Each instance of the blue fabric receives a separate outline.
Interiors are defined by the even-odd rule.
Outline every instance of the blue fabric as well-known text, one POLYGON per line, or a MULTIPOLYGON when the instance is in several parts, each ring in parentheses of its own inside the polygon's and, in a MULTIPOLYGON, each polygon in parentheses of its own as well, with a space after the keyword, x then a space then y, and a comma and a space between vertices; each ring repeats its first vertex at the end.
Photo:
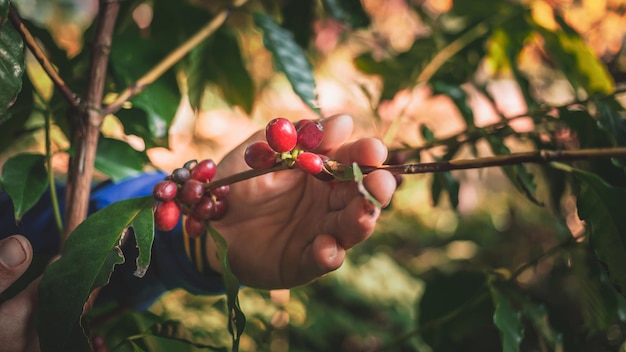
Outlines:
MULTIPOLYGON (((178 225, 171 231, 166 232, 156 231, 152 252, 152 262, 145 276, 141 279, 134 276, 137 253, 134 236, 129 237, 122 249, 127 259, 124 264, 116 266, 110 282, 101 292, 98 297, 98 302, 108 302, 112 300, 140 308, 146 308, 158 297, 167 290, 181 287, 193 294, 215 294, 224 292, 221 277, 215 273, 200 274, 185 254, 182 238, 182 226, 180 220, 178 225)), ((30 240, 35 254, 56 254, 59 248, 59 235, 54 221, 49 192, 46 192, 34 208, 26 214, 20 223, 15 222, 12 202, 6 193, 0 193, 0 239, 15 234, 22 234, 30 240)), ((118 183, 106 182, 93 188, 90 200, 90 213, 121 200, 150 195, 155 184, 165 178, 166 174, 159 172, 151 172, 127 179, 118 183)), ((57 185, 57 192, 63 210, 64 208, 65 186, 57 185)))

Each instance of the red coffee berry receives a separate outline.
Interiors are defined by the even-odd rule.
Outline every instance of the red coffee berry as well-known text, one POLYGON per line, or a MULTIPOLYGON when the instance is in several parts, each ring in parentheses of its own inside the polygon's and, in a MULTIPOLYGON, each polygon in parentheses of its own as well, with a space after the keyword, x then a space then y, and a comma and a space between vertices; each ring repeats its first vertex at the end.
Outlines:
POLYGON ((263 141, 259 141, 249 145, 245 150, 244 159, 247 165, 254 169, 268 169, 274 166, 277 161, 276 157, 276 153, 270 146, 267 142, 263 141))
POLYGON ((224 185, 212 190, 211 191, 210 193, 216 197, 221 198, 223 198, 227 196, 230 190, 229 185, 224 185))
POLYGON ((171 179, 175 182, 179 184, 183 184, 188 181, 191 177, 191 174, 189 169, 182 167, 184 168, 178 168, 173 171, 171 175, 171 179))
MULTIPOLYGON (((322 171, 313 175, 318 179, 324 181, 331 181, 335 179, 335 177, 329 172, 322 170, 322 171)), ((329 156, 318 154, 322 160, 323 164, 330 160, 329 156)))
POLYGON ((221 199, 216 199, 214 205, 214 213, 211 217, 210 219, 213 220, 218 220, 222 219, 225 215, 227 211, 227 204, 225 200, 221 199))
POLYGON ((308 152, 303 152, 296 157, 295 164, 301 169, 306 172, 314 175, 320 173, 323 167, 323 163, 322 158, 318 155, 314 153, 308 152))
POLYGON ((192 214, 186 217, 184 222, 185 230, 190 238, 195 238, 199 237, 204 234, 206 230, 204 220, 198 218, 192 214))
POLYGON ((200 201, 192 206, 192 213, 197 217, 201 219, 210 219, 215 213, 215 206, 214 201, 211 196, 206 195, 202 197, 200 201))
POLYGON ((290 151, 295 147, 297 140, 297 133, 293 124, 288 120, 284 118, 275 118, 268 123, 266 127, 266 140, 273 150, 280 153, 290 151))
POLYGON ((214 161, 210 159, 206 159, 198 163, 191 171, 191 178, 203 182, 209 182, 214 176, 216 172, 216 165, 214 161))
POLYGON ((306 151, 310 151, 318 147, 322 141, 323 135, 323 128, 322 124, 316 121, 304 120, 302 121, 309 121, 300 123, 297 132, 297 144, 302 150, 306 151))
POLYGON ((153 187, 153 191, 152 193, 154 198, 159 201, 166 201, 174 199, 177 194, 178 190, 178 185, 172 181, 166 180, 158 183, 153 187))
POLYGON ((154 208, 154 220, 155 226, 158 230, 165 231, 169 231, 173 229, 179 221, 181 212, 179 204, 173 200, 162 202, 157 202, 154 208))
POLYGON ((188 205, 192 205, 200 201, 204 193, 204 188, 203 185, 205 184, 197 180, 191 179, 184 183, 181 189, 179 194, 179 198, 181 202, 188 205))

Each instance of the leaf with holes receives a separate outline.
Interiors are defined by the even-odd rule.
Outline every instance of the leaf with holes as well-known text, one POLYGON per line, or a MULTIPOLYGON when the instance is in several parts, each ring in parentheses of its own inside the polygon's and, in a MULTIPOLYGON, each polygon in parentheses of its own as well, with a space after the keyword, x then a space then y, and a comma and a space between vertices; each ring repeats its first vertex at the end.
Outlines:
POLYGON ((150 252, 154 235, 152 206, 154 199, 150 196, 134 198, 115 203, 91 215, 73 231, 65 243, 61 257, 47 268, 40 283, 39 296, 37 329, 41 345, 45 351, 59 351, 82 350, 88 343, 86 336, 81 332, 80 321, 85 303, 94 289, 105 285, 115 265, 124 262, 124 257, 117 249, 124 234, 130 226, 138 238, 145 237, 149 241, 138 241, 139 253, 139 262, 146 266, 150 259, 150 252))

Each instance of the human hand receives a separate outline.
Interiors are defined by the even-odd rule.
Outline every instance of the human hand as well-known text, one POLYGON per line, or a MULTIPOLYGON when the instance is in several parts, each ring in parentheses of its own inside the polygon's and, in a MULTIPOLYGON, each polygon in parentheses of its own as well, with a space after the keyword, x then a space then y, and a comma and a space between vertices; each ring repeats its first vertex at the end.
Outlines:
MULTIPOLYGON (((37 289, 40 279, 36 279, 26 288, 15 296, 5 301, 0 300, 0 344, 2 351, 39 351, 39 345, 34 323, 34 312, 37 299, 37 289)), ((33 255, 30 243, 25 237, 17 235, 0 240, 0 296, 24 273, 31 263, 33 255)))
MULTIPOLYGON (((242 284, 252 287, 265 289, 288 288, 307 283, 342 266, 346 250, 369 238, 374 229, 381 210, 360 195, 354 182, 324 182, 298 169, 270 173, 231 185, 227 200, 229 207, 227 214, 222 220, 212 222, 212 226, 223 236, 228 245, 228 257, 231 268, 242 284)), ((348 115, 338 115, 321 121, 324 126, 324 139, 316 151, 342 163, 375 166, 382 164, 387 157, 387 150, 381 141, 370 137, 347 143, 353 131, 353 121, 348 115)), ((384 206, 388 205, 397 185, 395 179, 388 171, 378 170, 365 176, 364 184, 368 191, 384 206)), ((251 143, 264 138, 264 132, 258 132, 227 155, 219 165, 215 180, 249 169, 243 158, 245 148, 251 143)), ((219 270, 212 254, 212 267, 219 270)))

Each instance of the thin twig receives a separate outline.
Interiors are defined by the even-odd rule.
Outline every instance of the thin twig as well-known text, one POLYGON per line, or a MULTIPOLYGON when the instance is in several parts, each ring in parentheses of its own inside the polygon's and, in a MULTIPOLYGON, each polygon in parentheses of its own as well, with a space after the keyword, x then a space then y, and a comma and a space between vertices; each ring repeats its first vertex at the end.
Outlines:
MULTIPOLYGON (((437 162, 396 165, 385 165, 377 167, 369 167, 365 166, 361 167, 362 173, 367 173, 381 169, 386 170, 394 174, 416 174, 442 172, 456 170, 482 168, 520 164, 527 163, 547 163, 555 161, 563 161, 584 160, 600 158, 626 157, 626 147, 619 148, 582 149, 578 150, 561 150, 557 151, 549 150, 542 150, 529 152, 525 152, 470 159, 465 159, 437 162)), ((335 173, 341 174, 348 166, 335 162, 329 162, 330 169, 335 173)))
POLYGON ((243 181, 259 176, 270 173, 289 169, 287 166, 280 164, 272 168, 260 170, 254 169, 247 170, 218 180, 213 181, 204 185, 206 190, 211 190, 227 185, 243 181))
POLYGON ((24 24, 12 4, 9 9, 9 18, 14 27, 22 37, 26 45, 33 55, 37 60, 57 88, 66 99, 73 107, 77 107, 80 102, 80 98, 68 87, 37 42, 28 29, 24 24))
MULTIPOLYGON (((367 174, 377 170, 385 170, 397 175, 404 174, 418 174, 444 172, 448 171, 513 165, 527 163, 548 163, 558 161, 568 161, 618 157, 626 157, 626 147, 618 148, 587 149, 558 151, 548 150, 543 150, 469 159, 463 159, 438 162, 405 164, 399 165, 360 166, 361 172, 367 174)), ((266 174, 290 169, 290 167, 280 164, 272 168, 263 170, 251 169, 205 184, 205 189, 210 190, 223 186, 243 181, 266 174)), ((340 179, 344 178, 345 173, 351 166, 332 160, 325 162, 323 171, 340 179)))
POLYGON ((216 31, 225 22, 231 10, 226 9, 220 12, 208 23, 195 34, 173 51, 149 71, 119 94, 115 100, 104 109, 104 115, 117 112, 123 105, 128 100, 157 79, 178 62, 194 48, 200 43, 216 31))

